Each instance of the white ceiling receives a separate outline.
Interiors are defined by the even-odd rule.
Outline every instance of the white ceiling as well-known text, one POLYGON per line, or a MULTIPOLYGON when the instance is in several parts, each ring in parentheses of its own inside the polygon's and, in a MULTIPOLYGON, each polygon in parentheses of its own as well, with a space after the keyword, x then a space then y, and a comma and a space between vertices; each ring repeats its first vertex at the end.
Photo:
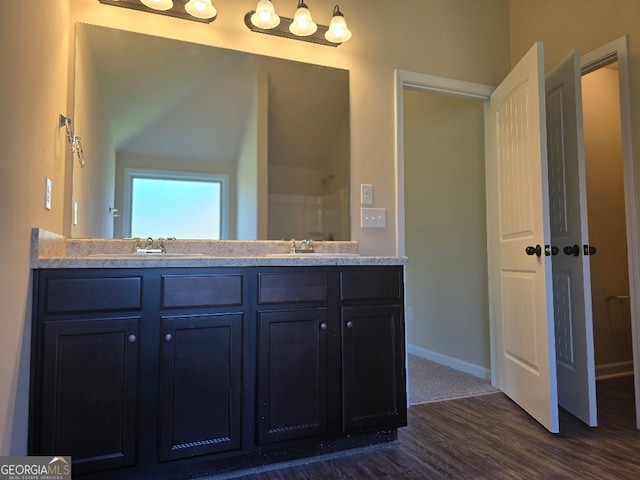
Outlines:
POLYGON ((229 161, 236 160, 250 113, 259 69, 266 69, 269 76, 269 162, 273 165, 318 167, 326 156, 327 146, 349 120, 348 71, 289 61, 106 28, 86 25, 85 30, 90 46, 100 90, 117 151, 137 155, 229 161))

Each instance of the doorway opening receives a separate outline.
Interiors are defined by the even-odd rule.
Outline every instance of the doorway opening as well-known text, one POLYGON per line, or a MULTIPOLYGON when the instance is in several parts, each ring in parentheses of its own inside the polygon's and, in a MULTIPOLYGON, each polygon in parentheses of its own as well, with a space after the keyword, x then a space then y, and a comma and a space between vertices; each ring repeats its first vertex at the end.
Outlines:
POLYGON ((408 368, 410 401, 426 398, 448 399, 471 395, 488 387, 490 361, 485 210, 484 179, 484 106, 482 101, 405 89, 403 108, 404 114, 405 184, 406 255, 412 260, 406 267, 406 292, 409 309, 407 324, 409 361, 408 368), (427 361, 432 361, 455 369, 441 369, 429 385, 424 379, 438 368, 427 361))
POLYGON ((607 391, 618 389, 629 394, 629 389, 633 384, 633 342, 629 282, 627 232, 625 209, 619 78, 619 66, 616 58, 582 75, 583 116, 587 194, 587 206, 590 243, 598 249, 596 255, 590 257, 592 303, 597 390, 606 386, 607 391), (625 379, 610 381, 621 377, 632 377, 625 379))
MULTIPOLYGON (((484 184, 484 103, 492 87, 397 71, 398 105, 398 147, 403 153, 403 160, 397 173, 400 195, 398 199, 406 208, 400 207, 397 217, 402 226, 397 230, 400 237, 398 254, 410 256, 411 261, 406 270, 407 300, 407 353, 459 371, 446 377, 468 376, 452 386, 447 394, 466 396, 489 389, 490 366, 486 239, 484 184)), ((408 381, 410 400, 412 390, 420 375, 411 374, 416 358, 410 358, 408 381)), ((430 392, 437 397, 441 392, 430 392)))

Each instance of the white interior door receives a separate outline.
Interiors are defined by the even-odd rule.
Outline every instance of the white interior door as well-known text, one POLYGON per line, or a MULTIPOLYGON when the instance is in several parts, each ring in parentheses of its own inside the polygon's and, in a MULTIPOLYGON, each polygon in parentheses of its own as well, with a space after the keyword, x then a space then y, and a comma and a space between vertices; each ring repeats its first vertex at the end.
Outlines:
POLYGON ((487 218, 489 255, 490 305, 494 384, 551 432, 559 431, 552 292, 551 261, 546 246, 550 244, 544 72, 542 43, 537 42, 491 96, 486 113, 487 138, 486 147, 487 218))
POLYGON ((553 256, 552 266, 558 396, 560 406, 590 426, 597 426, 597 417, 590 267, 588 252, 584 248, 588 243, 586 184, 583 136, 580 56, 576 50, 546 76, 546 104, 551 236, 552 245, 559 247, 558 255, 553 256))

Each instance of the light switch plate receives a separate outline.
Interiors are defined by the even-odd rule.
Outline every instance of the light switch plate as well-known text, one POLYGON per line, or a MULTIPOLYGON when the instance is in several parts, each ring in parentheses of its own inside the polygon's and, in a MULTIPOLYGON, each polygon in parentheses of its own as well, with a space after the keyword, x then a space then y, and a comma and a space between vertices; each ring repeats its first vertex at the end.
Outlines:
POLYGON ((46 177, 45 186, 45 207, 48 211, 52 209, 52 181, 50 178, 46 177))
POLYGON ((372 205, 373 203, 373 185, 367 184, 361 184, 361 204, 364 205, 372 205))
POLYGON ((386 228, 386 208, 361 208, 361 228, 386 228))

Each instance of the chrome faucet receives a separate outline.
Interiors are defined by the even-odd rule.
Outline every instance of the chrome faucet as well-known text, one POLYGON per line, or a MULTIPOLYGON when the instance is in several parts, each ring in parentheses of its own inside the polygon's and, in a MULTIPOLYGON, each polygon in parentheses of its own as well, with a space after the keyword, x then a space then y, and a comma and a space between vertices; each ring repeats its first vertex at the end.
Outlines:
POLYGON ((136 238, 136 253, 165 253, 164 239, 160 238, 156 241, 152 237, 148 237, 143 243, 140 238, 136 238))
POLYGON ((313 240, 309 239, 302 240, 297 246, 295 240, 292 241, 291 253, 314 253, 314 249, 313 240))

